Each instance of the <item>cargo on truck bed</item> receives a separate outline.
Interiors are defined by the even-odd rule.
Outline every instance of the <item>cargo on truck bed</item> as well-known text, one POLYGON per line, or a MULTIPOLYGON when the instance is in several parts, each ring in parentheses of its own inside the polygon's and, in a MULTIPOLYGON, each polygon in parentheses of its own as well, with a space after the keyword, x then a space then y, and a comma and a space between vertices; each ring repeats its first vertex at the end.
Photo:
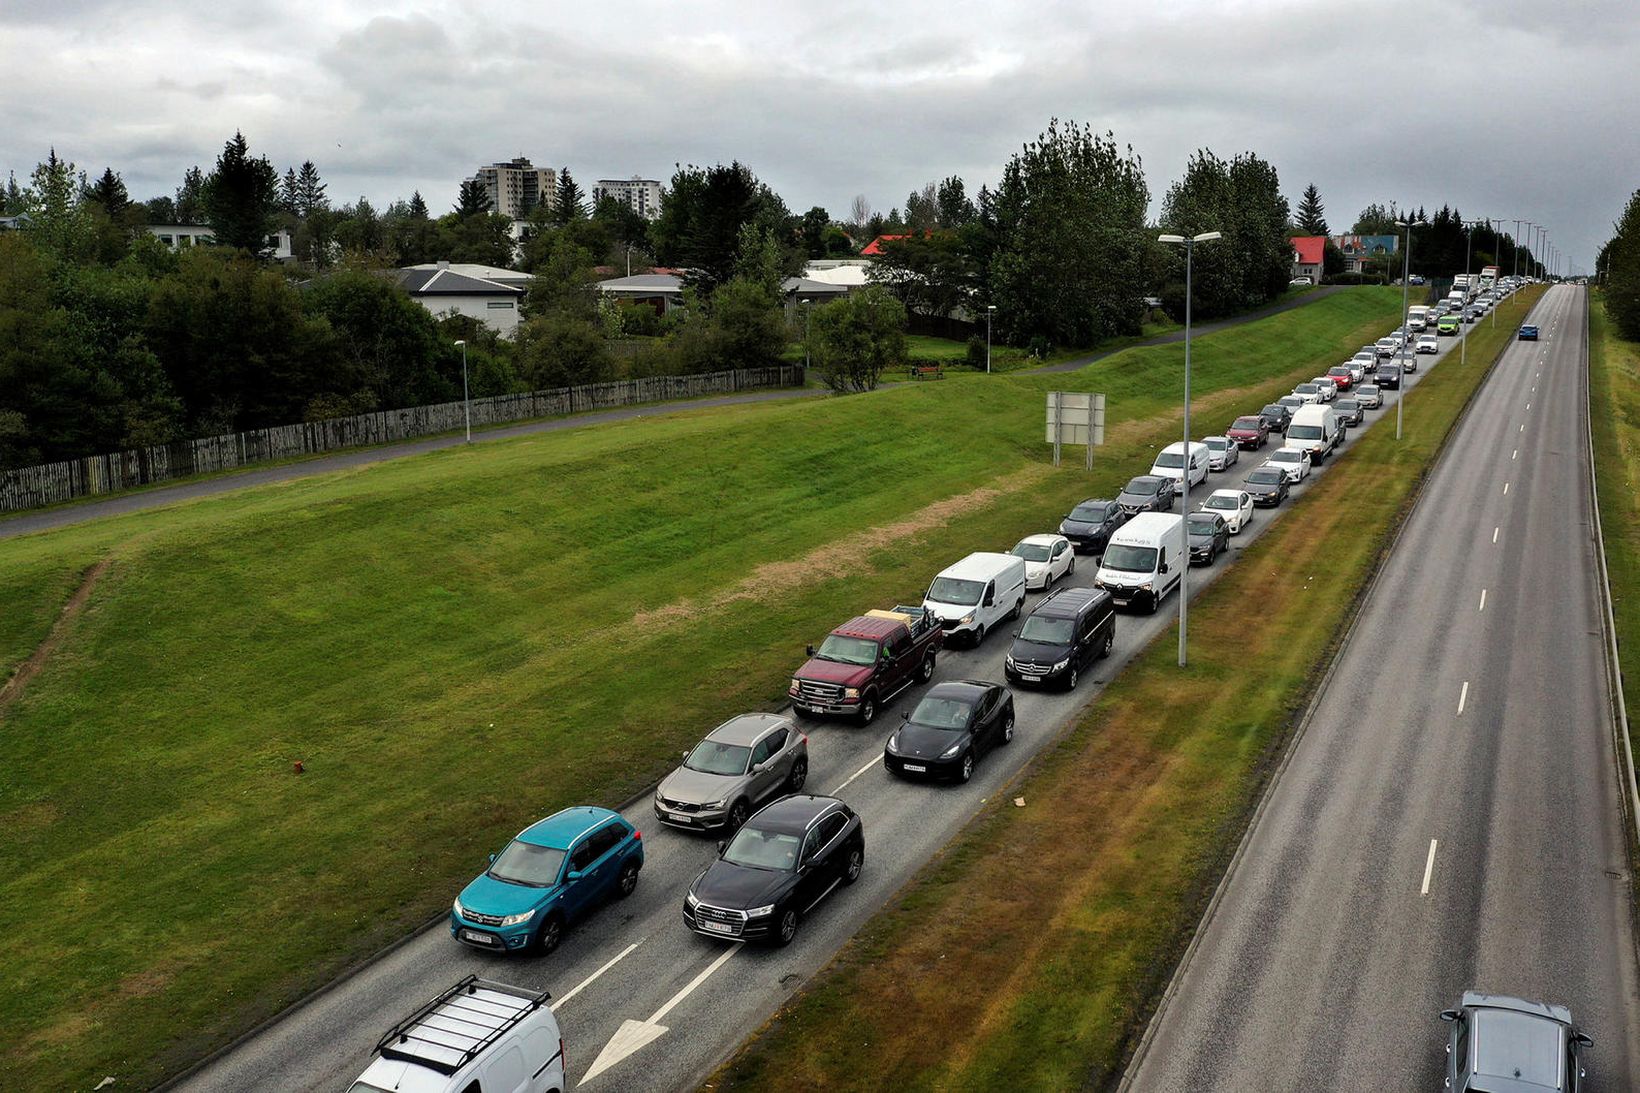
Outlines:
POLYGON ((869 725, 883 705, 914 682, 926 682, 933 677, 936 655, 943 644, 944 633, 937 618, 923 608, 900 605, 891 610, 875 610, 854 618, 834 629, 818 649, 808 646, 809 659, 793 676, 788 692, 794 708, 805 715, 847 715, 869 725))

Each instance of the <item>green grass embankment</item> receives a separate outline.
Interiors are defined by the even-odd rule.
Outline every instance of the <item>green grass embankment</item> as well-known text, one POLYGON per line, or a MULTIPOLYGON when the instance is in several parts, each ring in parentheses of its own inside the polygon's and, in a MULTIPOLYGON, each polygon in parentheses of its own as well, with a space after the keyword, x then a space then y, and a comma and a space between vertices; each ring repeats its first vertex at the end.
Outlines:
MULTIPOLYGON (((1071 376, 954 377, 853 398, 743 406, 514 438, 264 487, 0 542, 0 675, 7 675, 40 642, 83 573, 98 560, 110 565, 52 657, 0 720, 0 925, 10 953, 0 998, 0 1087, 151 1085, 443 908, 478 856, 528 821, 572 802, 615 804, 653 779, 684 744, 731 713, 776 702, 801 644, 863 606, 912 597, 946 560, 1052 525, 1075 500, 1118 484, 1173 435, 1182 347, 1134 349, 1071 376), (1094 389, 1110 395, 1110 438, 1090 479, 1075 455, 1056 472, 1041 437, 1044 391, 1094 389)), ((1201 430, 1316 373, 1396 322, 1399 296, 1368 288, 1199 340, 1192 358, 1201 430)))
POLYGON ((1498 325, 1474 328, 1468 367, 1451 357, 1418 385, 1406 402, 1404 440, 1383 423, 1365 435, 1191 607, 1191 667, 1177 668, 1175 630, 1157 639, 1092 705, 1063 740, 1047 751, 851 941, 833 962, 714 1077, 711 1088, 759 1090, 1102 1089, 1114 1085, 1242 833, 1267 776, 1331 656, 1363 589, 1467 401, 1538 293, 1517 294, 1498 325), (1259 626, 1247 628, 1247 604, 1259 604, 1259 626), (1326 581, 1294 581, 1302 573, 1326 573, 1326 581))

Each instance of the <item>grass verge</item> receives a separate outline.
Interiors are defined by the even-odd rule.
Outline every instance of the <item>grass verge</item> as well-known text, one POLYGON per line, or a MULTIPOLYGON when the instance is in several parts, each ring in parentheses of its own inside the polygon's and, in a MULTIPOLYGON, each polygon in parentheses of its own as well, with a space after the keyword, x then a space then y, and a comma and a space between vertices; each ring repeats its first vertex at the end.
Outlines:
MULTIPOLYGON (((865 605, 914 595, 941 560, 1051 525, 1075 500, 1118 483, 1172 435, 1181 347, 1135 348, 1073 375, 953 378, 850 398, 733 407, 498 440, 0 541, 0 674, 8 674, 36 646, 91 565, 109 562, 83 613, 0 723, 0 925, 10 952, 0 999, 0 1087, 89 1086, 108 1074, 131 1086, 151 1085, 435 913, 469 875, 474 857, 529 820, 573 802, 617 803, 656 777, 679 748, 728 714, 777 702, 800 642, 865 605), (1111 427, 1095 473, 1048 467, 1040 433, 1044 391, 1098 389, 1110 395, 1111 427)), ((1201 339, 1192 360, 1203 424, 1264 400, 1395 324, 1398 296, 1366 288, 1201 339)))
MULTIPOLYGON (((1465 368, 1451 358, 1420 384, 1405 405, 1405 440, 1382 424, 1367 434, 1192 607, 1193 663, 1183 672, 1175 664, 1174 642, 1161 637, 1101 695, 1057 745, 1047 751, 848 944, 835 960, 716 1075, 710 1087, 741 1089, 1057 1089, 1113 1086, 1200 917, 1275 763, 1375 568, 1466 403, 1515 330, 1513 321, 1473 332, 1476 362, 1465 368), (1259 603, 1261 626, 1247 633, 1247 603, 1259 603), (1327 576, 1314 582, 1294 579, 1308 572, 1327 576)), ((1537 295, 1519 294, 1507 315, 1519 316, 1537 295)))
POLYGON ((1640 344, 1622 339, 1608 316, 1601 295, 1592 294, 1589 311, 1589 357, 1592 435, 1595 449, 1595 467, 1625 702, 1628 708, 1631 747, 1640 755, 1640 736, 1634 720, 1640 713, 1640 344))

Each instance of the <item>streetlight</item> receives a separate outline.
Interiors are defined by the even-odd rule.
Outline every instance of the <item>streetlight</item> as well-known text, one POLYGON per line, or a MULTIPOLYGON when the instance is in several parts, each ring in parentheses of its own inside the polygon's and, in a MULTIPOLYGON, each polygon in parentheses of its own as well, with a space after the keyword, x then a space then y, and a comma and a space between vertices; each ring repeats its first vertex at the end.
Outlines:
POLYGON ((1469 306, 1468 299, 1472 291, 1473 285, 1471 269, 1472 265, 1472 239, 1474 226, 1481 221, 1466 221, 1466 265, 1465 302, 1460 308, 1460 325, 1462 334, 1460 356, 1461 365, 1467 366, 1467 342, 1470 324, 1468 317, 1469 306))
POLYGON ((466 437, 466 443, 471 444, 470 400, 468 382, 467 349, 467 342, 463 339, 454 341, 455 345, 461 347, 462 353, 463 385, 463 396, 466 437))
POLYGON ((801 298, 800 303, 804 318, 805 375, 810 368, 810 344, 809 323, 812 302, 812 298, 801 298))
POLYGON ((991 374, 991 352, 992 330, 992 320, 996 309, 996 305, 987 305, 986 316, 986 373, 991 374))
POLYGON ((1180 668, 1187 665, 1187 620, 1189 557, 1187 522, 1189 513, 1190 459, 1191 430, 1190 425, 1190 380, 1192 305, 1193 249, 1195 244, 1222 239, 1222 232, 1212 231, 1189 236, 1165 234, 1158 237, 1158 242, 1184 246, 1187 262, 1183 421, 1184 454, 1181 492, 1182 502, 1181 533, 1182 555, 1178 560, 1181 569, 1179 595, 1179 640, 1178 661, 1180 668))
MULTIPOLYGON (((1411 220, 1394 222, 1397 227, 1405 229, 1405 244, 1403 256, 1403 322, 1400 343, 1402 377, 1397 384, 1405 384, 1406 358, 1406 344, 1410 334, 1409 280, 1410 262, 1410 232, 1411 220)), ((1405 395, 1404 390, 1399 392, 1396 401, 1397 414, 1396 439, 1402 439, 1402 411, 1405 395)))

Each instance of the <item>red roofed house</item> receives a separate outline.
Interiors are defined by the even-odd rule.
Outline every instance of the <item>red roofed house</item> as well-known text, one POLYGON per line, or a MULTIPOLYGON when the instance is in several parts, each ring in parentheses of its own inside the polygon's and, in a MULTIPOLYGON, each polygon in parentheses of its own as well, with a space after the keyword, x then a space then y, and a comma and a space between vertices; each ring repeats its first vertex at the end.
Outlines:
POLYGON ((896 234, 894 235, 880 235, 864 248, 860 253, 863 257, 883 256, 884 252, 881 245, 886 242, 910 238, 908 234, 896 234))
POLYGON ((1292 272, 1292 278, 1309 277, 1312 284, 1321 285, 1323 273, 1325 250, 1328 241, 1326 236, 1291 237, 1294 253, 1292 272))

